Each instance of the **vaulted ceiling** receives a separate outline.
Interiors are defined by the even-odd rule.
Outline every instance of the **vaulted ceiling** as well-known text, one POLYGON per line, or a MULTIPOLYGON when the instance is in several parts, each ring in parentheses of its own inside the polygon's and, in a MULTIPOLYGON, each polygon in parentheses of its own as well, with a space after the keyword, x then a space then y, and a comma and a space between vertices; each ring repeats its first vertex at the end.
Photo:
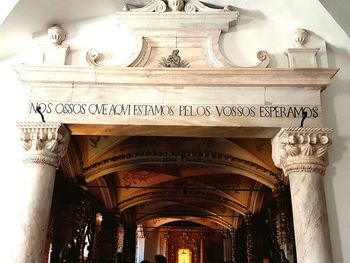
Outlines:
POLYGON ((271 148, 269 140, 263 139, 190 138, 181 137, 128 137, 94 136, 74 136, 67 155, 62 165, 65 175, 69 177, 83 177, 87 183, 87 189, 92 194, 102 203, 105 209, 113 210, 117 208, 120 212, 133 217, 137 224, 143 224, 149 227, 156 227, 174 221, 189 221, 213 228, 226 228, 237 227, 240 217, 248 212, 259 212, 271 197, 271 188, 284 179, 271 161, 271 148))

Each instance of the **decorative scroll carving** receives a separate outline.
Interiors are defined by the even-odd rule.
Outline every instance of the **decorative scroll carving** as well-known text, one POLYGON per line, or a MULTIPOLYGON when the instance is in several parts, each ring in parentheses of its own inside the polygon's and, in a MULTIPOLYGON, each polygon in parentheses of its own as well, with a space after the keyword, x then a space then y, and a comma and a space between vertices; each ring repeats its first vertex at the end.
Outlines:
POLYGON ((26 163, 45 163, 53 166, 57 168, 59 167, 61 158, 65 155, 69 142, 70 133, 61 123, 53 122, 38 123, 30 122, 21 122, 16 124, 22 133, 20 134, 22 145, 26 152, 25 154, 24 161, 26 163))
POLYGON ((100 53, 97 50, 93 49, 89 49, 91 50, 87 51, 86 55, 86 59, 89 65, 92 66, 99 66, 97 62, 98 61, 99 61, 101 57, 100 53))
POLYGON ((151 0, 148 4, 143 7, 139 8, 130 8, 130 6, 129 5, 125 5, 123 9, 123 11, 140 12, 151 12, 162 13, 166 11, 167 7, 166 3, 164 1, 160 0, 151 0))
POLYGON ((128 12, 126 11, 135 12, 153 12, 162 13, 168 10, 171 12, 177 12, 181 11, 188 12, 216 12, 220 11, 227 12, 233 11, 233 7, 229 6, 225 6, 224 8, 212 8, 205 5, 200 1, 196 0, 186 0, 188 1, 180 0, 170 0, 166 1, 158 0, 151 0, 148 4, 143 7, 137 8, 132 8, 128 5, 124 5, 123 11, 128 12))
POLYGON ((201 2, 197 0, 188 0, 184 8, 184 11, 187 12, 214 12, 221 11, 228 12, 233 11, 233 7, 229 6, 225 6, 224 8, 220 9, 215 8, 211 8, 205 5, 201 2))
POLYGON ((174 68, 189 68, 190 66, 189 62, 185 60, 182 60, 180 56, 177 54, 179 54, 179 50, 178 49, 174 49, 172 52, 172 54, 167 57, 169 58, 162 57, 160 61, 159 60, 159 64, 161 67, 174 68))
POLYGON ((269 65, 270 61, 270 57, 268 56, 268 52, 263 50, 257 53, 257 57, 260 62, 258 65, 254 66, 255 67, 261 68, 265 68, 269 65))
POLYGON ((324 174, 328 162, 327 153, 328 148, 331 144, 330 135, 333 129, 325 128, 287 128, 280 131, 272 141, 273 154, 272 152, 274 162, 278 167, 283 169, 286 175, 290 173, 303 171, 310 172, 317 172, 321 174, 324 174))

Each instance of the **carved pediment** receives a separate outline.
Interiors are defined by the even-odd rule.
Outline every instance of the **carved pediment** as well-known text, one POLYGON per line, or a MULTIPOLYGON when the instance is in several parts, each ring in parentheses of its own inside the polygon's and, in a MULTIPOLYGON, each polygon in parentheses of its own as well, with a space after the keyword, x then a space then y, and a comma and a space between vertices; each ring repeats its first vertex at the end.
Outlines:
MULTIPOLYGON (((119 25, 126 27, 132 31, 136 37, 136 47, 130 58, 118 67, 134 67, 157 68, 161 67, 180 68, 186 67, 197 68, 239 68, 241 67, 227 60, 222 54, 219 45, 219 39, 222 32, 227 32, 237 21, 239 14, 233 7, 228 6, 220 8, 216 8, 210 7, 197 0, 170 0, 166 1, 158 0, 154 0, 142 7, 137 8, 126 5, 123 12, 116 13, 116 17, 119 25), (175 63, 168 61, 175 52, 180 53, 182 60, 175 63)), ((103 66, 102 55, 96 50, 92 49, 87 52, 86 57, 88 63, 92 66, 103 66)), ((252 67, 266 68, 269 63, 269 58, 266 51, 260 51, 257 56, 258 64, 252 67)))
POLYGON ((226 6, 223 8, 213 8, 206 5, 200 1, 196 0, 169 0, 165 1, 161 0, 151 0, 149 3, 142 7, 134 8, 130 5, 126 4, 124 7, 124 11, 139 12, 207 12, 228 11, 232 11, 233 8, 230 6, 226 6))

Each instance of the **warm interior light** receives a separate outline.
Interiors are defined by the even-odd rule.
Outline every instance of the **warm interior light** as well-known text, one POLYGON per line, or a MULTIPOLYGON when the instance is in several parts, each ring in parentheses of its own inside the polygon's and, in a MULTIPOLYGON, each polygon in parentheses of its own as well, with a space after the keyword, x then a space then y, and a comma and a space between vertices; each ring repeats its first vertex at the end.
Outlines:
POLYGON ((191 249, 179 249, 178 252, 178 263, 191 263, 191 259, 192 253, 190 250, 191 249))

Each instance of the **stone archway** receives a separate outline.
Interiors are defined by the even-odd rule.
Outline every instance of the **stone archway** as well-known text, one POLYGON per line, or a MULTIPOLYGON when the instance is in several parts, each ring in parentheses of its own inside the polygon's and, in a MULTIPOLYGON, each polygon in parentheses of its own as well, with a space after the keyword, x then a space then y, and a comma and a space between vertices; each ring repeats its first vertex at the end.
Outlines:
MULTIPOLYGON (((158 213, 159 221, 163 217, 174 219, 184 216, 188 219, 194 217, 205 225, 211 226, 219 223, 229 230, 235 229, 240 223, 236 218, 244 215, 247 223, 251 213, 259 210, 264 200, 263 194, 256 194, 255 189, 263 192, 274 187, 276 183, 287 182, 274 165, 270 165, 257 154, 263 147, 255 143, 255 150, 249 143, 235 144, 232 140, 263 140, 268 141, 274 137, 272 152, 275 164, 291 179, 292 197, 296 199, 294 213, 296 225, 296 237, 299 262, 317 261, 322 254, 325 263, 331 262, 330 249, 322 177, 327 164, 327 149, 330 144, 330 129, 322 128, 320 97, 320 92, 329 85, 335 70, 311 68, 289 69, 266 69, 269 59, 266 52, 259 53, 259 64, 251 68, 241 68, 225 60, 218 46, 219 35, 237 20, 238 13, 227 7, 224 12, 212 10, 194 5, 200 12, 192 14, 177 12, 168 14, 142 13, 143 19, 158 20, 145 30, 133 13, 117 14, 139 34, 137 50, 125 67, 103 67, 97 62, 98 52, 88 52, 87 57, 90 66, 71 66, 59 65, 66 57, 67 47, 55 42, 55 50, 49 48, 43 53, 58 65, 22 65, 14 67, 22 81, 32 87, 28 122, 18 124, 26 153, 25 160, 33 188, 38 187, 37 193, 28 192, 28 216, 23 223, 31 226, 24 243, 28 244, 32 237, 45 235, 45 223, 43 228, 30 222, 42 221, 34 219, 38 209, 42 212, 44 224, 47 220, 55 172, 68 146, 69 130, 73 139, 62 167, 72 179, 79 177, 87 182, 85 186, 102 199, 106 208, 115 212, 122 212, 125 222, 131 226, 127 232, 132 236, 136 221, 142 223, 154 220, 148 213, 158 213), (177 46, 163 46, 165 25, 173 29, 172 33, 165 34, 169 43, 184 43, 179 54, 191 64, 190 68, 159 68, 159 60, 167 62, 167 57, 177 46), (251 193, 240 197, 221 186, 235 177, 239 178, 240 185, 248 186, 251 193), (157 136, 169 138, 168 147, 165 151, 163 145, 141 145, 144 138, 135 136, 157 136), (184 140, 173 146, 170 141, 171 136, 194 139, 185 146, 184 140), (146 183, 148 188, 164 187, 157 190, 138 193, 139 182, 146 183), (304 113, 310 128, 285 128, 290 126, 299 127, 304 113), (163 198, 162 205, 156 206, 154 196, 169 195, 171 199, 163 198), (320 222, 317 229, 304 221, 305 217, 320 222), (38 196, 49 201, 39 205, 37 195, 48 193, 46 197, 38 196), (97 144, 103 143, 102 136, 109 136, 100 153, 97 144), (203 217, 203 210, 206 216, 216 215, 218 219, 212 220, 203 217), (214 173, 216 181, 223 180, 220 188, 211 177, 214 173), (217 150, 208 150, 209 143, 214 143, 217 150), (35 122, 39 115, 43 115, 43 122, 35 122), (317 240, 312 247, 308 243, 309 239, 317 240), (92 190, 96 185, 107 190, 92 190), (311 200, 307 205, 301 200, 311 200), (192 171, 186 170, 190 164, 192 171), (93 140, 87 136, 96 136, 93 140), (195 191, 189 187, 201 189, 195 191)), ((181 245, 170 246, 171 261, 177 250, 185 244, 192 250, 194 263, 199 262, 199 245, 197 240, 186 241, 179 238, 181 245)), ((22 257, 40 262, 43 240, 38 240, 32 246, 27 244, 22 257)), ((165 2, 155 1, 143 11, 157 11, 165 2)), ((302 48, 298 52, 309 58, 314 56, 310 50, 302 48)), ((292 49, 289 54, 294 67, 298 67, 292 49)), ((251 253, 252 244, 247 241, 247 253, 251 253)), ((57 40, 62 31, 57 30, 57 40)))

